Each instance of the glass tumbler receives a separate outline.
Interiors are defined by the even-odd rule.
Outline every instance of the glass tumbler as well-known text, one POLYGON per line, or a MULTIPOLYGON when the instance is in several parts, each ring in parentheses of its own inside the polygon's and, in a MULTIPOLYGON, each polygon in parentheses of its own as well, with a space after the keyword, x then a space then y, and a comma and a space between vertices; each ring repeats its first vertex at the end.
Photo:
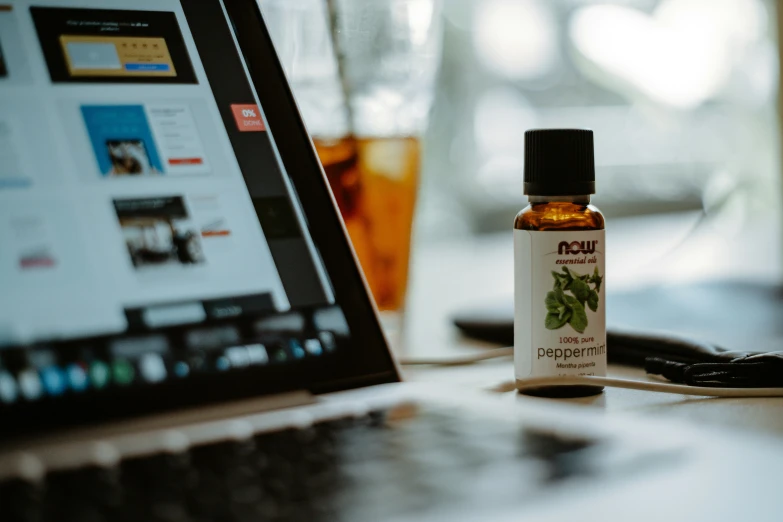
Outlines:
POLYGON ((408 281, 413 220, 421 166, 421 138, 427 126, 441 54, 440 0, 260 0, 262 11, 306 125, 315 145, 385 326, 400 329, 408 281))

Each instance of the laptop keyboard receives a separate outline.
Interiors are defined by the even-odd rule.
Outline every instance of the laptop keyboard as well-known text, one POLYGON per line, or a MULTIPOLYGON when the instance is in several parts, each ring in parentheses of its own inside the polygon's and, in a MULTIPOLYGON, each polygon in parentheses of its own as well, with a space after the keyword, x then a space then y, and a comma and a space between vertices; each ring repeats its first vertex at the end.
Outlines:
POLYGON ((605 462, 614 462, 613 466, 639 470, 637 454, 632 466, 627 459, 606 459, 607 443, 583 438, 568 438, 523 428, 512 423, 479 420, 443 409, 403 406, 357 418, 321 422, 308 428, 265 433, 239 441, 229 441, 195 447, 181 453, 153 455, 125 460, 115 467, 52 472, 40 483, 9 481, 0 484, 0 518, 4 521, 111 522, 322 521, 416 520, 442 512, 489 509, 531 502, 542 489, 607 473, 605 462))

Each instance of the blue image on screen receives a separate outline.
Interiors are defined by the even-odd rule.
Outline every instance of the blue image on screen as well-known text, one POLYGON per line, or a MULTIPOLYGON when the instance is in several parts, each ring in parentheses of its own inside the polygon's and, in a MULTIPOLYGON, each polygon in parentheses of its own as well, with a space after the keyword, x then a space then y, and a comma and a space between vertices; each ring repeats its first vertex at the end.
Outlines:
POLYGON ((124 105, 90 106, 81 106, 82 113, 99 168, 103 176, 161 175, 164 171, 149 125, 144 109, 142 105, 124 105))
POLYGON ((172 68, 167 64, 157 64, 135 63, 125 63, 125 70, 133 72, 168 72, 172 68))

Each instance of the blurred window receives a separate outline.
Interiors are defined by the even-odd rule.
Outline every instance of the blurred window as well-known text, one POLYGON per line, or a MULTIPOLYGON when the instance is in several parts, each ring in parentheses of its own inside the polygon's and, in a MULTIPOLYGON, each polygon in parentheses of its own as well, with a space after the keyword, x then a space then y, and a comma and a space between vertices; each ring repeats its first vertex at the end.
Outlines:
POLYGON ((448 0, 443 3, 444 29, 443 56, 436 99, 427 138, 419 226, 424 236, 443 235, 444 230, 474 232, 508 229, 514 212, 523 205, 523 134, 526 129, 545 127, 583 127, 595 130, 598 194, 594 201, 611 216, 702 208, 706 196, 741 191, 757 203, 771 207, 778 201, 778 121, 777 117, 778 55, 775 3, 770 0, 633 0, 600 2, 588 0, 448 0))

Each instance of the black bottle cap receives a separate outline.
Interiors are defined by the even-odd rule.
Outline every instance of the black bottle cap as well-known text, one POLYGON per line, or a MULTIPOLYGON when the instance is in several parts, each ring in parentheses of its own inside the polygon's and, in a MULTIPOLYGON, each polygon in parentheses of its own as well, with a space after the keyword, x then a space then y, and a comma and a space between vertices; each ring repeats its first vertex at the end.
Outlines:
POLYGON ((524 194, 550 196, 586 195, 595 193, 595 176, 593 131, 584 129, 537 129, 525 131, 525 151, 524 194))

